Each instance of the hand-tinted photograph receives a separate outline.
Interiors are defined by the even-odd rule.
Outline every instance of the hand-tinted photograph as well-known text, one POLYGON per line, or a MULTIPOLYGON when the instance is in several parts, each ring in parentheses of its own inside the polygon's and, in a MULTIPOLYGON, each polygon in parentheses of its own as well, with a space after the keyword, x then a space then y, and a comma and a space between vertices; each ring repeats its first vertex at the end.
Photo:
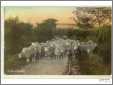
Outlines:
POLYGON ((4 71, 6 75, 111 75, 111 38, 112 16, 112 8, 110 7, 90 7, 84 6, 86 7, 68 6, 8 6, 4 7, 4 19, 5 17, 4 26, 4 71))

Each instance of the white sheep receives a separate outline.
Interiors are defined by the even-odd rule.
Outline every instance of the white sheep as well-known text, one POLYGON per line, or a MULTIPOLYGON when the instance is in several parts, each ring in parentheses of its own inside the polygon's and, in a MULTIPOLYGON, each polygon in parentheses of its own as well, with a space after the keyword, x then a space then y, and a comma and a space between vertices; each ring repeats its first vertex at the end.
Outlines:
POLYGON ((18 56, 21 60, 21 58, 26 58, 26 62, 29 62, 30 60, 30 58, 32 54, 30 48, 26 47, 22 49, 21 53, 18 54, 18 56))
POLYGON ((97 44, 90 40, 91 41, 86 42, 82 42, 79 47, 81 50, 87 51, 87 53, 89 53, 94 50, 94 49, 97 45, 97 44))

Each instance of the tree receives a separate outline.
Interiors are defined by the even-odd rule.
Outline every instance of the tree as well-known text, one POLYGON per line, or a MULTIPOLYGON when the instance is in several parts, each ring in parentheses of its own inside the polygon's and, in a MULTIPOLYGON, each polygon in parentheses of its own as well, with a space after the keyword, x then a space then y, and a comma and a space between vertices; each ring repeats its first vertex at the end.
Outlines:
POLYGON ((97 24, 99 28, 100 27, 104 25, 108 25, 111 24, 111 14, 112 16, 111 12, 111 8, 109 7, 77 7, 75 11, 73 11, 74 17, 73 18, 75 22, 76 22, 79 27, 90 28, 95 27, 97 24))
POLYGON ((32 35, 32 25, 28 23, 20 22, 18 18, 19 17, 14 17, 16 18, 13 18, 5 20, 5 48, 6 52, 11 53, 9 54, 14 54, 18 52, 20 52, 18 51, 22 49, 20 48, 22 48, 29 43, 30 43, 30 42, 32 38, 31 39, 32 35))
POLYGON ((77 7, 75 11, 73 11, 74 16, 73 19, 75 22, 76 24, 77 22, 77 26, 79 26, 81 28, 88 29, 93 27, 93 23, 91 22, 93 22, 93 18, 92 15, 88 14, 88 12, 83 9, 85 8, 79 7, 78 8, 77 7))
POLYGON ((111 12, 111 8, 109 7, 94 7, 96 8, 88 9, 88 12, 94 16, 95 17, 95 21, 98 25, 98 27, 102 27, 100 26, 111 24, 111 14, 112 16, 111 12), (109 20, 108 21, 108 22, 105 21, 109 20))
POLYGON ((16 48, 15 47, 15 43, 19 42, 19 38, 20 39, 18 35, 20 29, 18 29, 18 25, 19 21, 17 17, 14 19, 9 19, 5 21, 5 43, 6 41, 5 46, 6 52, 7 50, 10 51, 12 52, 10 53, 15 53, 16 50, 14 50, 19 47, 16 46, 16 48), (14 51, 11 51, 12 49, 14 51))
POLYGON ((55 19, 49 18, 51 19, 48 19, 37 25, 36 29, 35 29, 37 32, 36 31, 38 39, 40 41, 45 41, 49 39, 53 38, 56 27, 56 24, 57 20, 55 19))

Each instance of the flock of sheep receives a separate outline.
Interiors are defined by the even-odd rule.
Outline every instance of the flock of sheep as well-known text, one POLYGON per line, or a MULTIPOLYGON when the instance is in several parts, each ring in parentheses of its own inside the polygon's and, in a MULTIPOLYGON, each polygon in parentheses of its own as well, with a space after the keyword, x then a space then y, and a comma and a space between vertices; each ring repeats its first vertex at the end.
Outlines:
POLYGON ((18 58, 20 59, 24 58, 26 61, 27 62, 35 62, 41 59, 42 58, 46 57, 50 57, 52 60, 52 58, 57 59, 63 59, 61 58, 68 56, 66 57, 70 57, 70 55, 68 54, 70 54, 76 57, 76 53, 78 49, 84 50, 88 52, 88 53, 93 50, 96 46, 96 42, 95 44, 94 42, 90 40, 87 42, 81 42, 78 40, 74 40, 56 37, 56 38, 53 39, 49 41, 44 42, 46 43, 32 42, 30 46, 26 47, 25 46, 19 54, 18 53, 18 58))

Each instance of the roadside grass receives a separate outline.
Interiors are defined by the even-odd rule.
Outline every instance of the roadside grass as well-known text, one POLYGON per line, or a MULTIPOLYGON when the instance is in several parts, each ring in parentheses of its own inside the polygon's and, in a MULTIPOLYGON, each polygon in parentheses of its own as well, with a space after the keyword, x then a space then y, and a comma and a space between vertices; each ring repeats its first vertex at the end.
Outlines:
POLYGON ((5 56, 4 67, 5 74, 10 74, 10 71, 14 70, 19 69, 23 66, 27 64, 25 61, 25 59, 19 59, 17 55, 7 55, 9 56, 5 56))

